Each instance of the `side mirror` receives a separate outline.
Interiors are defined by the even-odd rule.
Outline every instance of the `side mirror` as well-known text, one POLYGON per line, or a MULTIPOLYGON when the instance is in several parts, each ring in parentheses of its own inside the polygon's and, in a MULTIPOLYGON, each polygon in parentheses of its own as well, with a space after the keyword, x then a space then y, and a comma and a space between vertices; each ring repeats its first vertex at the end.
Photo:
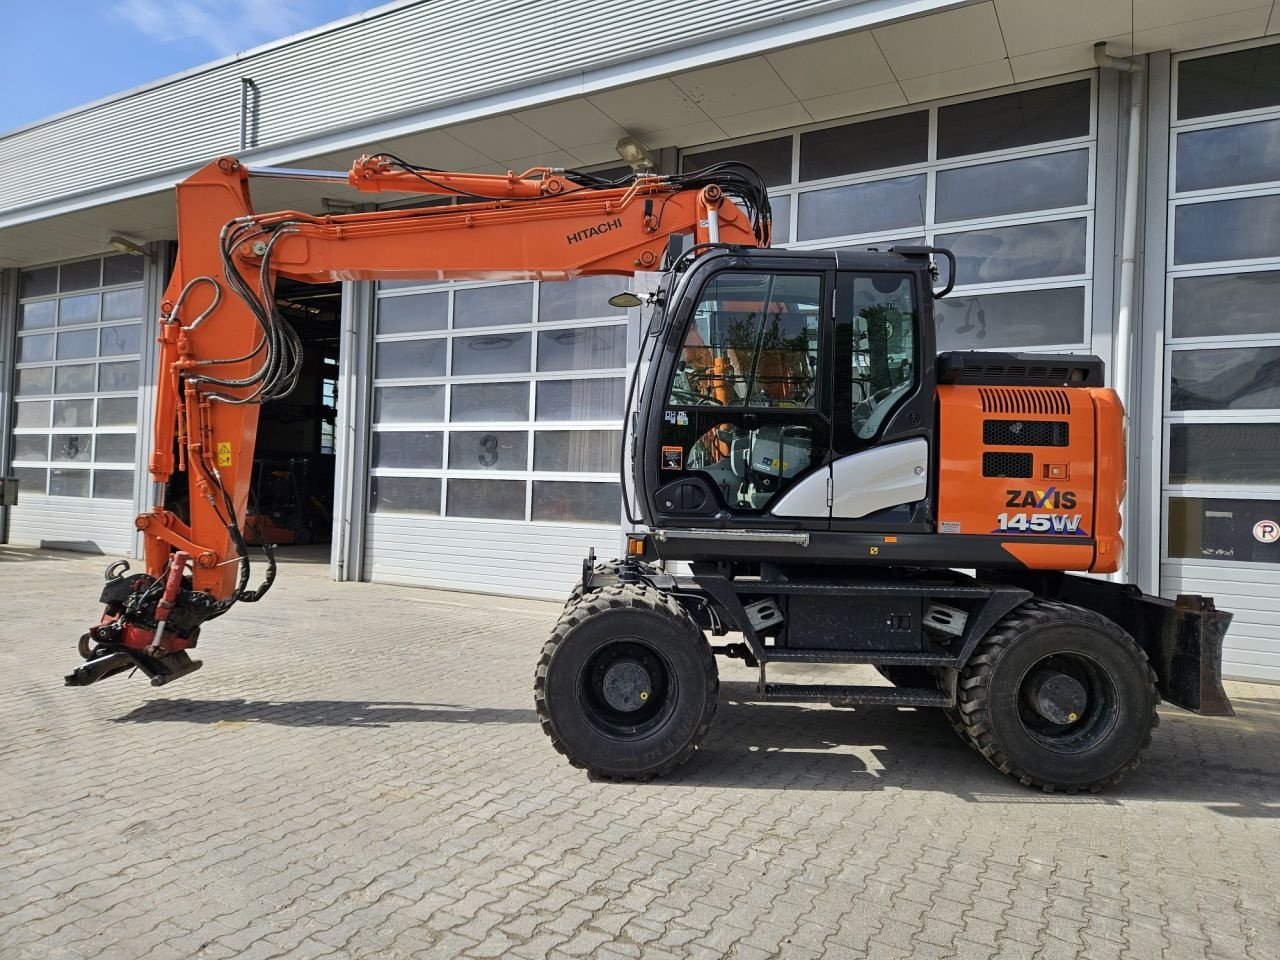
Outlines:
MULTIPOLYGON (((890 248, 889 252, 896 253, 906 256, 919 256, 930 257, 934 254, 941 254, 948 261, 948 280, 944 288, 940 291, 934 289, 932 293, 933 299, 941 299, 951 292, 956 283, 957 265, 955 256, 949 249, 929 246, 897 246, 890 248)), ((930 276, 936 281, 939 275, 936 262, 930 262, 930 276)))
POLYGON ((642 306, 644 302, 637 294, 630 292, 622 292, 609 298, 608 303, 611 306, 617 308, 633 308, 642 306))

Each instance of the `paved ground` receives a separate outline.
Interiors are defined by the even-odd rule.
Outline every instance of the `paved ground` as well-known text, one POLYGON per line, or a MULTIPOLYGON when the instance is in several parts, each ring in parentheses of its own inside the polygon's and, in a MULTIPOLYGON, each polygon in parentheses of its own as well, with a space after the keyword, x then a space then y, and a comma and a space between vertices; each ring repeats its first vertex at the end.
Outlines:
POLYGON ((1080 799, 1047 798, 1004 780, 954 737, 938 714, 877 708, 857 712, 734 702, 749 674, 727 667, 719 716, 705 748, 672 779, 639 787, 591 782, 551 751, 531 710, 532 665, 557 606, 379 586, 328 583, 317 569, 287 567, 267 603, 239 609, 206 633, 204 670, 160 691, 121 676, 87 689, 63 689, 60 676, 75 664, 74 640, 95 611, 101 561, 0 548, 0 933, 0 958, 189 958, 622 957, 1217 958, 1276 960, 1280 947, 1280 688, 1231 684, 1238 718, 1214 721, 1167 709, 1146 763, 1115 793, 1080 799))

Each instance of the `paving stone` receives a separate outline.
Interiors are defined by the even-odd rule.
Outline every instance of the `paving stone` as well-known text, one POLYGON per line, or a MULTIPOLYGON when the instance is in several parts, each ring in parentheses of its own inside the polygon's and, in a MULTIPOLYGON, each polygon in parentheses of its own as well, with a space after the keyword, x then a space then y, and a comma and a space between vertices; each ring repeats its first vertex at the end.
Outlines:
POLYGON ((0 645, 0 953, 4 960, 455 960, 462 957, 761 960, 892 958, 919 960, 1182 960, 1280 957, 1280 905, 1274 887, 1280 689, 1229 683, 1238 718, 1207 720, 1166 707, 1149 756, 1121 787, 1084 799, 1046 796, 1006 781, 951 735, 942 716, 930 712, 747 703, 754 675, 736 662, 721 663, 722 695, 714 728, 689 765, 643 786, 592 782, 551 750, 531 708, 532 663, 560 605, 377 585, 333 584, 318 569, 288 563, 267 601, 212 623, 200 640, 204 670, 161 690, 120 675, 85 691, 58 687, 99 592, 101 559, 37 552, 22 562, 0 546, 0 577, 20 576, 43 600, 38 609, 0 588, 0 619, 23 644, 0 645))

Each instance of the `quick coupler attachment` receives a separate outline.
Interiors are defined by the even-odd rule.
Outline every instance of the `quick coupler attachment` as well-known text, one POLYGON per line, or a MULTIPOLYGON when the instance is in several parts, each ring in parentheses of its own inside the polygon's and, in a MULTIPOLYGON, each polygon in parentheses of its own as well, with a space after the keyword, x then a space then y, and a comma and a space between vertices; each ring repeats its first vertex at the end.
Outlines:
POLYGON ((162 686, 201 668, 201 661, 191 659, 186 651, 196 646, 202 622, 222 611, 209 595, 192 589, 186 576, 187 554, 175 552, 162 579, 145 574, 127 575, 128 561, 117 561, 108 567, 100 600, 105 606, 101 620, 80 637, 78 651, 84 663, 65 677, 66 686, 86 686, 118 673, 138 669, 151 679, 152 686, 162 686))
POLYGON ((148 657, 143 658, 152 661, 150 665, 151 669, 143 668, 151 678, 151 685, 158 687, 178 679, 201 668, 202 661, 191 659, 185 651, 178 651, 156 659, 148 657), (161 667, 161 671, 154 670, 156 666, 161 667))
POLYGON ((100 680, 124 671, 136 668, 142 670, 151 680, 151 686, 162 686, 197 670, 202 666, 202 661, 191 659, 185 651, 178 651, 159 657, 155 657, 129 650, 116 650, 91 659, 65 677, 65 686, 87 686, 100 680))

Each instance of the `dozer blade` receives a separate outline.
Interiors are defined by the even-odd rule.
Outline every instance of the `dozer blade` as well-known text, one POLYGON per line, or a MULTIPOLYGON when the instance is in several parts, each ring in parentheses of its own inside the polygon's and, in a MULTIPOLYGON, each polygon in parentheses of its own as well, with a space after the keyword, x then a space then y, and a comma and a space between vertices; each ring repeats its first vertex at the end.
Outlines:
POLYGON ((1161 623, 1161 663, 1156 666, 1160 692, 1170 702, 1206 716, 1234 716, 1234 711, 1223 687, 1221 665, 1224 639, 1233 614, 1216 610, 1212 600, 1198 595, 1180 595, 1176 599, 1172 616, 1165 615, 1161 623))

